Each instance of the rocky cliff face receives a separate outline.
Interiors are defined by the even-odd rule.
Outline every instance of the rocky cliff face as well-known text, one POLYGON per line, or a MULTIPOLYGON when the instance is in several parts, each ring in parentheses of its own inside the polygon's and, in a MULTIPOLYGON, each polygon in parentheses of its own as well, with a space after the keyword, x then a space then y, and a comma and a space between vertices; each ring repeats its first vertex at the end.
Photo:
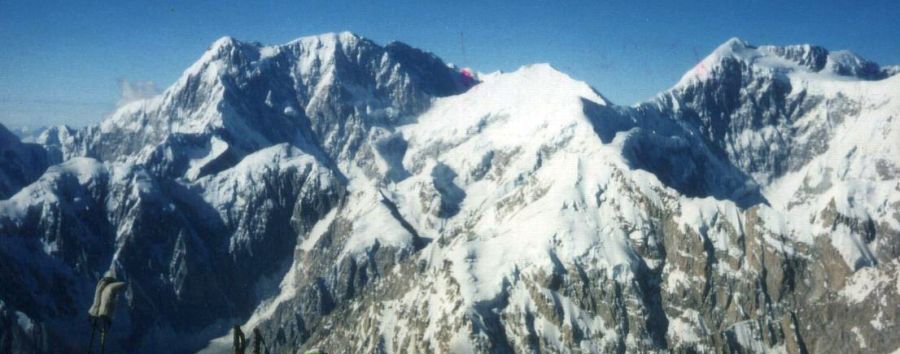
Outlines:
POLYGON ((900 347, 896 329, 900 297, 900 179, 899 80, 891 71, 853 55, 812 46, 755 47, 737 39, 726 42, 672 88, 649 102, 632 107, 615 106, 587 86, 546 65, 529 66, 512 73, 487 76, 474 88, 463 87, 457 73, 434 56, 398 43, 380 46, 352 33, 308 37, 280 46, 261 46, 223 37, 162 96, 126 105, 100 125, 81 130, 49 129, 38 140, 50 166, 41 176, 19 182, 16 193, 0 203, 0 281, 14 286, 0 288, 0 348, 17 352, 71 352, 86 346, 85 314, 96 279, 112 267, 129 283, 111 335, 111 349, 124 352, 227 352, 233 323, 261 328, 274 352, 301 352, 315 347, 326 352, 889 352, 900 347))

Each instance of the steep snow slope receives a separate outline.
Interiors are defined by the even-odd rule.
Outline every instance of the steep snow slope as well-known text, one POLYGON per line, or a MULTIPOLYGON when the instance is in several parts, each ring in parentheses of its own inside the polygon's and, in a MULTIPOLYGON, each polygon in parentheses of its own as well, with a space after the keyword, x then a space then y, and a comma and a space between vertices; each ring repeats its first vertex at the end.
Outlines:
POLYGON ((64 162, 0 205, 0 281, 18 286, 0 289, 0 322, 14 329, 0 333, 0 348, 28 352, 77 350, 85 339, 71 335, 86 308, 93 280, 113 266, 129 283, 111 341, 112 349, 131 352, 221 350, 228 347, 228 328, 234 323, 263 330, 274 352, 300 352, 315 347, 330 352, 888 352, 900 346, 896 332, 900 295, 898 248, 900 233, 897 130, 900 100, 896 74, 853 55, 812 46, 754 47, 737 39, 726 42, 672 88, 651 101, 631 108, 613 105, 590 87, 544 64, 488 76, 466 91, 455 72, 431 55, 398 43, 382 47, 356 35, 345 33, 307 37, 279 46, 261 46, 223 37, 162 96, 128 105, 98 126, 79 131, 60 129, 45 132, 45 148, 64 162), (65 294, 50 290, 62 282, 65 294))

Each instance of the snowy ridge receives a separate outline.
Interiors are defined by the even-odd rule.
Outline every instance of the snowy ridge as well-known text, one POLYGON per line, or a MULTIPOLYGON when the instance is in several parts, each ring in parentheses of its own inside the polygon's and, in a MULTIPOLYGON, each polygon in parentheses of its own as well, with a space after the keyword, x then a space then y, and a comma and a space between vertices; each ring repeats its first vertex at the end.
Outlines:
MULTIPOLYGON (((214 43, 177 83, 156 97, 126 105, 98 126, 80 130, 58 129, 46 132, 43 148, 62 161, 0 206, 0 268, 34 276, 26 281, 0 272, 0 281, 21 286, 0 289, 0 323, 17 323, 15 333, 0 332, 0 340, 47 336, 60 342, 59 351, 76 350, 84 340, 66 335, 88 300, 95 277, 112 266, 128 281, 127 304, 115 321, 124 335, 111 341, 114 350, 137 352, 186 352, 227 350, 231 325, 262 329, 273 351, 380 352, 752 352, 891 351, 898 342, 900 207, 900 78, 855 55, 812 46, 756 47, 735 38, 724 43, 673 87, 649 102, 633 107, 614 106, 589 86, 543 63, 483 76, 477 86, 462 87, 458 72, 430 54, 397 42, 382 46, 347 32, 306 37, 282 45, 265 46, 224 37, 214 43), (60 279, 70 285, 68 293, 32 300, 27 293, 47 293, 60 279)), ((36 345, 20 347, 23 352, 53 351, 36 345)))
POLYGON ((800 72, 818 73, 829 76, 833 80, 840 80, 850 78, 870 80, 892 76, 892 71, 890 67, 882 69, 878 65, 859 56, 849 51, 838 51, 830 52, 825 48, 808 44, 785 46, 754 46, 739 38, 731 38, 717 48, 709 55, 703 59, 693 68, 684 74, 675 87, 684 86, 696 81, 707 79, 711 73, 719 69, 724 61, 733 60, 746 63, 758 70, 774 71, 784 73, 800 72))

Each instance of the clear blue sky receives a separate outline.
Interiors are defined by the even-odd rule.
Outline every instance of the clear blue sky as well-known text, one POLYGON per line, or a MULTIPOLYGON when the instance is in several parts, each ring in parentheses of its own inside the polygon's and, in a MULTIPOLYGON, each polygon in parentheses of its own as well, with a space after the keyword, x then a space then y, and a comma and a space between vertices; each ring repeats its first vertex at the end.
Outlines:
POLYGON ((448 62, 462 62, 458 32, 465 32, 466 65, 480 71, 511 70, 528 63, 547 62, 592 86, 618 104, 634 104, 674 84, 694 63, 732 35, 756 44, 816 43, 833 50, 848 49, 881 64, 900 64, 900 0, 742 1, 476 1, 363 1, 352 3, 337 1, 274 1, 259 5, 252 1, 84 1, 0 0, 0 122, 10 125, 41 125, 65 123, 78 126, 97 122, 114 109, 120 95, 119 80, 152 81, 162 88, 169 86, 217 38, 227 34, 242 40, 279 44, 301 36, 348 29, 383 44, 396 39, 435 53, 448 62))

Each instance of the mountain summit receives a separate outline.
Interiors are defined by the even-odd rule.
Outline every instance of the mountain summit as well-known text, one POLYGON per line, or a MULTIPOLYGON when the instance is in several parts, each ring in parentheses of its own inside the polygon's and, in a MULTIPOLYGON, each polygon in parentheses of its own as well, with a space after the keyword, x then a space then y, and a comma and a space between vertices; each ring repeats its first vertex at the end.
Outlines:
POLYGON ((682 77, 679 85, 685 85, 688 81, 705 78, 710 73, 725 66, 729 62, 738 62, 762 71, 797 72, 804 72, 838 76, 868 80, 880 80, 892 75, 894 67, 881 68, 876 64, 848 51, 842 51, 830 52, 822 47, 808 44, 785 46, 754 46, 739 38, 731 38, 716 49, 682 77))
POLYGON ((231 166, 253 151, 279 143, 288 143, 306 150, 310 154, 323 154, 332 159, 346 158, 355 154, 358 141, 370 127, 398 124, 426 108, 432 98, 459 93, 463 88, 457 73, 433 55, 400 43, 392 43, 383 47, 355 34, 345 32, 301 38, 283 45, 269 46, 242 42, 230 37, 224 37, 214 42, 198 61, 188 68, 176 83, 156 98, 136 102, 120 109, 97 127, 87 130, 81 140, 88 155, 107 161, 126 160, 140 164, 156 164, 170 177, 182 176, 193 179, 231 166))
POLYGON ((673 86, 647 102, 630 107, 615 105, 589 86, 545 64, 528 65, 510 73, 487 75, 470 88, 458 71, 433 55, 401 43, 381 45, 347 32, 306 37, 275 47, 220 38, 161 95, 125 105, 100 124, 80 130, 50 129, 34 146, 47 163, 24 164, 23 143, 2 133, 5 163, 0 165, 7 199, 0 202, 0 284, 0 339, 0 347, 18 353, 73 352, 87 345, 81 327, 98 277, 111 268, 128 284, 109 339, 112 352, 227 352, 233 323, 262 330, 273 352, 497 352, 888 352, 899 348, 900 277, 900 76, 847 52, 833 52, 814 46, 754 46, 735 38, 723 44, 673 86))

